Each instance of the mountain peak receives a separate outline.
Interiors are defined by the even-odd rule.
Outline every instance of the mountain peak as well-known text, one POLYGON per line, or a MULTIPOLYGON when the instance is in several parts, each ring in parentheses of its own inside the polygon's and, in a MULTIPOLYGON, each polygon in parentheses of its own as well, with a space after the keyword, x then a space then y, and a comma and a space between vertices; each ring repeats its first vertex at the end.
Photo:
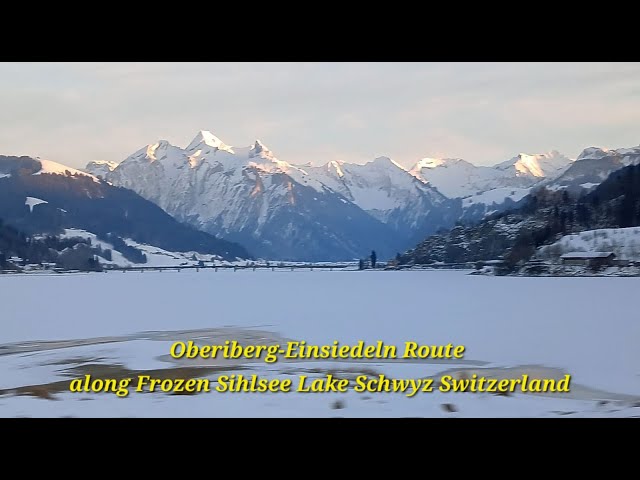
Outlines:
POLYGON ((495 165, 491 168, 503 172, 515 170, 516 177, 525 176, 536 178, 545 178, 557 176, 560 172, 568 167, 573 161, 555 150, 549 152, 540 154, 520 153, 516 156, 510 159, 495 165))
POLYGON ((388 164, 392 162, 390 158, 385 156, 381 156, 377 157, 369 163, 379 164, 384 165, 384 164, 388 164))
POLYGON ((438 167, 445 163, 445 159, 426 157, 418 161, 412 170, 420 170, 423 168, 428 168, 430 169, 438 167))
POLYGON ((385 156, 380 156, 369 162, 367 163, 375 166, 386 167, 392 166, 395 167, 405 170, 404 167, 403 167, 396 162, 390 158, 385 156))
POLYGON ((585 148, 579 156, 578 155, 577 161, 587 159, 600 159, 612 156, 625 157, 629 155, 640 155, 640 144, 639 146, 628 148, 622 148, 612 149, 601 147, 591 147, 585 148))
POLYGON ((200 149, 204 147, 209 147, 213 148, 217 150, 222 150, 233 154, 233 149, 229 146, 225 144, 222 140, 209 131, 201 130, 197 134, 187 147, 186 150, 189 151, 194 151, 200 149))
POLYGON ((108 161, 99 160, 95 161, 89 161, 84 170, 84 171, 95 176, 99 178, 104 178, 110 173, 117 168, 119 164, 112 161, 108 161))
POLYGON ((262 157, 269 160, 273 160, 274 156, 267 146, 258 139, 256 139, 250 149, 249 156, 251 158, 258 156, 262 157))
POLYGON ((344 173, 341 167, 344 163, 343 161, 339 160, 332 160, 334 161, 330 161, 323 167, 328 171, 334 171, 340 178, 344 176, 344 173))
POLYGON ((532 154, 524 152, 520 152, 515 158, 514 156, 514 160, 519 158, 521 159, 526 158, 530 158, 534 157, 539 158, 550 158, 561 157, 566 158, 566 157, 556 150, 552 150, 546 153, 532 154))
POLYGON ((118 165, 118 163, 113 161, 100 160, 96 160, 94 161, 90 161, 87 166, 98 167, 105 167, 103 168, 110 170, 108 171, 113 171, 118 165))
POLYGON ((447 167, 454 164, 467 165, 473 167, 473 165, 466 161, 462 159, 456 158, 439 158, 425 157, 420 160, 411 168, 410 173, 414 174, 419 174, 422 169, 435 169, 439 167, 447 167))
POLYGON ((601 147, 593 147, 593 146, 584 149, 578 157, 577 160, 590 159, 597 159, 602 158, 608 155, 617 152, 601 147))

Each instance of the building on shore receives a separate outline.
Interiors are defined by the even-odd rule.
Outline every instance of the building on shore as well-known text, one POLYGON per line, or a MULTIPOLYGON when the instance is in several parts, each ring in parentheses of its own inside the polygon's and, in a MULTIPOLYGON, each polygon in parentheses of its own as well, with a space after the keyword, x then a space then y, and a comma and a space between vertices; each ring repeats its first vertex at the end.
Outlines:
POLYGON ((612 252, 569 252, 564 254, 560 257, 563 265, 568 265, 585 266, 593 268, 598 268, 613 265, 616 255, 612 252))

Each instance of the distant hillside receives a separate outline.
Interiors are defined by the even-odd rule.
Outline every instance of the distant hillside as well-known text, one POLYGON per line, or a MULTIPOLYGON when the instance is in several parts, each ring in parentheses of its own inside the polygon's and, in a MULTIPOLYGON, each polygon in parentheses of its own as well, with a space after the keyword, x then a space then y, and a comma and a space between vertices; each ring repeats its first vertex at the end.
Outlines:
POLYGON ((7 225, 0 218, 0 271, 7 270, 19 271, 25 264, 39 264, 46 263, 69 269, 89 271, 96 271, 102 269, 97 257, 102 256, 110 257, 111 252, 104 250, 98 246, 92 246, 90 241, 80 238, 60 238, 53 236, 48 236, 37 238, 30 237, 11 226, 7 225))
POLYGON ((113 186, 92 176, 53 162, 42 161, 28 157, 12 157, 0 156, 0 218, 25 234, 61 234, 64 228, 77 228, 92 232, 102 237, 113 236, 132 239, 138 242, 157 246, 170 251, 191 251, 218 255, 225 259, 252 258, 245 248, 235 243, 220 239, 179 222, 165 212, 161 208, 128 189, 113 186))
POLYGON ((430 236, 413 249, 398 258, 400 264, 428 264, 436 262, 453 263, 503 259, 512 265, 531 257, 537 247, 554 242, 564 235, 602 228, 634 227, 640 225, 640 165, 632 165, 615 171, 591 192, 576 196, 565 190, 554 191, 541 187, 525 198, 519 208, 494 215, 473 226, 457 226, 445 233, 430 236))
POLYGON ((625 228, 614 228, 589 230, 574 234, 565 235, 552 244, 541 247, 536 253, 534 258, 557 263, 562 255, 572 252, 613 252, 617 259, 640 261, 640 227, 627 227, 625 228))

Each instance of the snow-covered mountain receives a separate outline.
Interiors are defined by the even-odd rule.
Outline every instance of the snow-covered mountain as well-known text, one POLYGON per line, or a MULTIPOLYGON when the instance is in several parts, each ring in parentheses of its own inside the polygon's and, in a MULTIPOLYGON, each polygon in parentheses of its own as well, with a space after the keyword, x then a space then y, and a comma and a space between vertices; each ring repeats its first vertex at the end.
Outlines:
POLYGON ((332 161, 320 167, 308 167, 307 171, 316 179, 333 190, 343 195, 363 209, 384 222, 398 209, 403 209, 424 199, 431 204, 438 204, 445 200, 444 196, 420 180, 407 174, 406 170, 394 161, 386 157, 380 157, 363 165, 346 163, 341 161, 332 161))
MULTIPOLYGON (((638 248, 632 240, 640 225, 638 210, 640 203, 640 164, 637 160, 635 149, 624 149, 622 154, 629 165, 614 171, 591 191, 581 190, 578 195, 562 189, 538 188, 522 202, 522 208, 515 208, 502 214, 485 218, 474 224, 458 225, 446 232, 430 236, 398 259, 400 264, 423 264, 435 262, 454 263, 484 261, 500 259, 505 261, 503 273, 514 272, 536 252, 536 247, 540 247, 539 258, 548 259, 552 257, 558 259, 561 254, 576 251, 614 251, 619 258, 631 260, 638 256, 638 248)), ((603 152, 590 150, 585 152, 570 168, 578 167, 581 162, 599 162, 617 156, 609 151, 603 152)), ((538 269, 538 274, 545 273, 538 269)))
POLYGON ((527 195, 533 187, 548 179, 554 179, 565 171, 573 161, 555 150, 549 153, 532 155, 522 153, 508 160, 492 166, 478 166, 461 159, 447 159, 423 158, 410 170, 411 174, 436 188, 449 198, 462 198, 462 219, 471 220, 482 218, 484 215, 510 207, 527 195))
POLYGON ((442 193, 451 198, 459 197, 463 198, 484 193, 491 190, 505 188, 528 188, 546 178, 554 178, 571 164, 572 160, 554 151, 546 154, 530 155, 522 153, 511 159, 490 167, 486 166, 478 166, 461 159, 443 159, 425 158, 419 161, 411 170, 412 174, 435 187, 442 193))
POLYGON ((57 237, 63 240, 80 238, 89 241, 92 247, 99 247, 97 254, 100 264, 121 267, 133 267, 137 266, 150 267, 185 266, 196 266, 200 265, 213 266, 230 265, 234 264, 246 265, 247 259, 226 260, 219 255, 202 253, 194 251, 168 251, 157 246, 137 242, 129 238, 125 238, 120 245, 115 245, 102 237, 82 229, 72 228, 67 228, 57 237), (141 253, 140 257, 145 261, 141 263, 134 257, 121 253, 122 245, 129 249, 133 248, 141 253))
POLYGON ((453 205, 446 197, 422 180, 408 173, 406 169, 387 157, 379 157, 363 165, 346 163, 342 161, 332 161, 320 167, 307 167, 306 169, 312 177, 354 203, 374 217, 392 228, 400 238, 421 238, 439 228, 456 222, 453 205))
POLYGON ((571 191, 576 191, 582 189, 592 189, 603 181, 613 172, 623 167, 640 163, 640 146, 630 148, 610 149, 595 147, 586 148, 570 166, 558 176, 542 183, 548 188, 555 189, 567 189, 571 191))
POLYGON ((435 158, 423 158, 411 168, 410 173, 420 180, 433 186, 449 198, 464 197, 492 188, 491 183, 499 173, 488 167, 478 167, 462 159, 454 158, 439 159, 435 158))
POLYGON ((116 185, 132 189, 145 198, 154 202, 177 219, 203 230, 243 244, 256 255, 274 259, 301 260, 339 260, 361 258, 375 248, 383 257, 404 246, 399 245, 392 229, 364 211, 348 197, 332 189, 317 178, 317 173, 278 159, 259 139, 247 147, 230 147, 210 132, 202 131, 184 149, 164 141, 148 145, 136 152, 112 169, 100 164, 89 164, 86 169, 116 185))

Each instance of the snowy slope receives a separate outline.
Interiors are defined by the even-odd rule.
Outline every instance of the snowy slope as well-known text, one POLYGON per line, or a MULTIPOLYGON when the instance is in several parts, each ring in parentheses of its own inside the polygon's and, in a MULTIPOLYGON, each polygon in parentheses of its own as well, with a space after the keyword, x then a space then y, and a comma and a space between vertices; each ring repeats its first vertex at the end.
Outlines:
POLYGON ((33 208, 38 205, 43 204, 47 204, 48 202, 44 200, 34 197, 27 196, 25 200, 25 205, 29 206, 30 212, 33 212, 33 208))
POLYGON ((621 228, 601 229, 585 231, 578 234, 566 235, 556 242, 550 245, 542 246, 536 253, 536 257, 540 259, 558 261, 560 256, 566 253, 573 252, 614 252, 617 259, 640 261, 640 227, 630 227, 626 228, 621 228))
POLYGON ((410 170, 413 175, 436 188, 449 198, 464 197, 475 194, 481 193, 491 188, 496 188, 497 180, 501 177, 501 173, 489 167, 478 167, 462 159, 443 159, 423 158, 410 170))
POLYGON ((14 173, 37 175, 47 174, 54 175, 60 175, 69 177, 80 176, 84 178, 90 178, 96 182, 100 181, 94 175, 76 169, 50 160, 46 160, 25 156, 20 157, 0 155, 0 178, 10 178, 14 173))
POLYGON ((445 196, 426 183, 412 175, 397 163, 387 157, 380 157, 363 165, 332 161, 320 167, 307 167, 307 171, 320 182, 334 191, 339 193, 374 217, 392 228, 398 237, 405 240, 398 246, 406 248, 440 228, 451 226, 455 221, 456 211, 445 196))
POLYGON ((476 195, 474 195, 463 198, 463 208, 468 208, 473 205, 482 204, 489 206, 495 205, 497 206, 503 204, 508 199, 517 202, 529 194, 531 188, 502 187, 489 190, 476 195))
POLYGON ((387 157, 380 157, 363 165, 346 163, 341 161, 332 161, 320 167, 312 167, 307 170, 323 184, 343 195, 364 210, 371 213, 384 222, 395 209, 402 209, 412 206, 417 209, 417 203, 424 197, 426 201, 436 204, 441 203, 445 198, 431 187, 411 175, 401 166, 387 157))
POLYGON ((33 174, 35 175, 46 174, 52 174, 68 176, 80 175, 85 177, 89 177, 97 181, 99 180, 93 175, 67 166, 53 161, 47 160, 38 159, 41 165, 41 169, 33 174))
POLYGON ((121 253, 114 249, 113 245, 105 241, 101 240, 94 234, 81 229, 65 229, 59 238, 79 238, 90 239, 93 246, 99 246, 103 249, 107 249, 112 251, 112 257, 111 261, 101 257, 99 258, 100 264, 113 265, 124 267, 138 266, 155 267, 193 265, 197 265, 199 261, 208 262, 215 262, 219 265, 226 264, 231 263, 223 260, 220 256, 215 255, 203 254, 195 252, 171 252, 155 246, 137 242, 131 239, 124 239, 124 242, 129 246, 135 247, 144 253, 148 262, 141 264, 137 264, 125 258, 121 253))
POLYGON ((112 250, 112 260, 110 261, 100 257, 99 260, 101 264, 124 266, 130 266, 132 263, 125 259, 121 253, 114 249, 113 245, 107 242, 101 240, 94 234, 81 229, 67 228, 58 236, 63 239, 80 238, 91 240, 91 246, 98 246, 105 250, 112 250))
POLYGON ((365 164, 351 164, 340 161, 332 161, 320 167, 304 167, 312 176, 332 190, 341 194, 375 218, 392 228, 399 241, 397 246, 401 249, 406 249, 441 228, 447 228, 453 225, 459 213, 459 205, 448 199, 430 185, 410 174, 406 169, 387 157, 379 157, 365 164))

